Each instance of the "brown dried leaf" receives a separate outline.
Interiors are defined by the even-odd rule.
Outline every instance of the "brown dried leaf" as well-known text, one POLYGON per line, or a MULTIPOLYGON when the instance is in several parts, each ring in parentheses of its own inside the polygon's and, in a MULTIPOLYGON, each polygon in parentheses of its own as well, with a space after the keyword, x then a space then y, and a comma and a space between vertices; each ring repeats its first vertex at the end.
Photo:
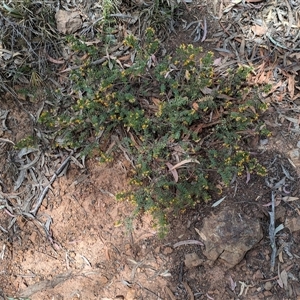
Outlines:
POLYGON ((190 163, 196 163, 200 164, 201 163, 197 160, 193 159, 187 159, 185 160, 184 160, 172 167, 172 169, 170 171, 175 169, 185 164, 190 163))
POLYGON ((121 61, 129 61, 131 57, 131 55, 129 54, 118 58, 120 62, 121 61))
POLYGON ((195 102, 192 104, 192 108, 195 110, 198 110, 199 108, 199 106, 197 102, 195 102))
POLYGON ((194 300, 194 295, 191 289, 187 283, 188 282, 183 282, 183 284, 186 290, 189 295, 189 299, 192 300, 194 300))
POLYGON ((295 85, 295 75, 286 74, 288 75, 288 90, 290 94, 290 96, 293 100, 294 97, 295 85))
POLYGON ((278 255, 278 258, 281 263, 284 263, 283 257, 283 253, 281 250, 278 255))
POLYGON ((243 36, 242 39, 240 46, 239 52, 241 56, 244 56, 245 52, 245 39, 243 36))
POLYGON ((159 106, 159 105, 161 102, 161 100, 157 98, 153 97, 150 98, 153 103, 157 106, 159 106))
POLYGON ((268 29, 266 28, 268 27, 263 26, 255 25, 251 27, 251 29, 255 35, 260 36, 261 36, 265 35, 268 29))

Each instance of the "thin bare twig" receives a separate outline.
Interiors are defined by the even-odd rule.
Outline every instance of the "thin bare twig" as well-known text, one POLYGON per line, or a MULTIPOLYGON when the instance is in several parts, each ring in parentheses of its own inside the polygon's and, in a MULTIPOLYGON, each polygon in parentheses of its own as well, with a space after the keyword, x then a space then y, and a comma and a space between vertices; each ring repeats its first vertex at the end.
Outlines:
MULTIPOLYGON (((104 63, 105 61, 111 59, 109 58, 115 59, 123 55, 129 48, 130 47, 126 47, 122 50, 121 50, 117 53, 113 53, 112 49, 108 54, 102 58, 91 62, 90 65, 96 65, 104 63), (113 57, 110 57, 111 56, 113 57)), ((84 66, 84 64, 76 66, 72 66, 64 70, 60 71, 60 73, 70 72, 70 71, 78 69, 84 66)), ((120 48, 120 45, 117 45, 119 46, 113 48, 113 50, 120 48)))
POLYGON ((269 212, 270 217, 269 234, 270 242, 272 250, 271 261, 271 270, 273 273, 275 266, 275 261, 277 250, 275 239, 275 198, 274 191, 272 191, 272 210, 273 211, 269 212))
POLYGON ((191 289, 187 283, 188 282, 183 282, 183 284, 186 290, 189 295, 189 299, 192 300, 194 300, 194 295, 191 289))

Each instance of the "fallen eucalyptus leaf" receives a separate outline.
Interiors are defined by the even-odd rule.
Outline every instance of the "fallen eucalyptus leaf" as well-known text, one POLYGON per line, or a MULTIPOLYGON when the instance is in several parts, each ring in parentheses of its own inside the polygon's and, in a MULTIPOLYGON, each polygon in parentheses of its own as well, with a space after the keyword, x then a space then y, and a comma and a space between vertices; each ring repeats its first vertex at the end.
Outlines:
POLYGON ((295 201, 299 199, 299 197, 286 196, 282 198, 282 200, 288 202, 295 201))
POLYGON ((193 159, 187 159, 185 160, 184 160, 172 167, 172 169, 170 171, 175 169, 185 164, 190 163, 195 163, 199 164, 201 163, 197 160, 193 159))
POLYGON ((214 203, 213 203, 212 207, 216 207, 221 203, 224 201, 227 196, 224 196, 224 197, 214 203))

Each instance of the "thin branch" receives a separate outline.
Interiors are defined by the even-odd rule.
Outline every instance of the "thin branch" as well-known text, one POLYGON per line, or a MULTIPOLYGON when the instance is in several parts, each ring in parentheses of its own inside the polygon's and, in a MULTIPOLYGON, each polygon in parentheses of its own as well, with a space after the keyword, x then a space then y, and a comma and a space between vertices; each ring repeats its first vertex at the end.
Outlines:
POLYGON ((272 250, 271 261, 271 270, 273 273, 275 266, 275 261, 277 250, 275 238, 275 198, 274 191, 272 191, 272 210, 273 211, 269 212, 270 217, 269 234, 270 242, 272 250))

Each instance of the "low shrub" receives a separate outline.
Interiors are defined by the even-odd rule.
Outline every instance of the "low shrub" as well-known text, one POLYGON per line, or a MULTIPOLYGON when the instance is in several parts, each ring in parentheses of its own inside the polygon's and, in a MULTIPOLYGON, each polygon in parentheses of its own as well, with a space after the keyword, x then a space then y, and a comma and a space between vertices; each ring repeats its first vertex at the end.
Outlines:
POLYGON ((70 97, 58 92, 59 104, 41 114, 40 122, 56 132, 55 146, 59 147, 80 148, 83 155, 91 153, 103 162, 112 161, 114 150, 123 150, 131 161, 133 166, 131 176, 132 189, 118 194, 117 199, 128 199, 136 205, 136 212, 152 212, 162 234, 167 229, 167 217, 169 213, 175 214, 202 201, 208 201, 212 190, 216 189, 209 180, 211 173, 218 173, 223 186, 228 185, 234 176, 249 172, 265 176, 266 170, 245 149, 245 141, 247 137, 259 134, 268 135, 269 133, 259 118, 268 106, 259 99, 259 87, 250 87, 246 78, 252 70, 246 66, 226 70, 221 76, 214 65, 213 52, 203 53, 201 48, 190 45, 181 45, 173 56, 160 54, 160 42, 156 37, 153 28, 147 28, 143 43, 131 35, 124 40, 124 46, 130 47, 134 63, 130 59, 126 65, 116 58, 110 57, 101 65, 96 65, 91 62, 99 58, 99 50, 92 46, 87 46, 73 38, 68 40, 73 46, 73 51, 89 55, 83 66, 71 72, 70 77, 73 93, 70 97), (113 135, 115 147, 106 151, 113 135))

